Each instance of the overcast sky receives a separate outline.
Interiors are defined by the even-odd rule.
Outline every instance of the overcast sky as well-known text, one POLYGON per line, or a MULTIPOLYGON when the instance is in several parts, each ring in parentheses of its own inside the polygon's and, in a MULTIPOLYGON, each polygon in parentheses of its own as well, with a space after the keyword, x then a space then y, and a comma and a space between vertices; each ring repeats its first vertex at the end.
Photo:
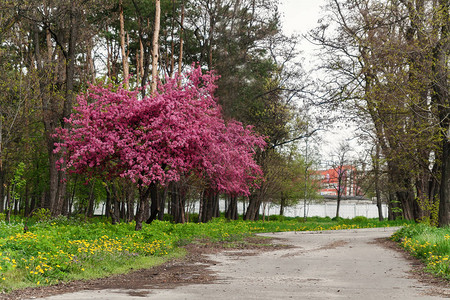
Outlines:
MULTIPOLYGON (((320 17, 321 6, 325 4, 325 0, 280 0, 280 12, 282 16, 283 31, 288 35, 295 34, 305 34, 310 30, 316 27, 318 23, 317 22, 320 17)), ((303 39, 299 46, 305 58, 304 64, 307 68, 313 59, 314 50, 314 46, 303 39)))
POLYGON ((289 34, 294 33, 305 33, 309 30, 315 27, 320 16, 320 6, 324 4, 326 0, 281 0, 280 11, 283 15, 283 28, 285 32, 289 34))
MULTIPOLYGON (((280 12, 282 16, 283 31, 288 35, 293 34, 305 34, 310 30, 317 26, 319 18, 323 16, 323 13, 321 7, 325 5, 326 0, 280 0, 280 12)), ((355 127, 344 129, 336 123, 337 128, 332 131, 324 132, 320 132, 320 135, 324 140, 320 147, 321 156, 323 157, 333 153, 338 146, 340 141, 350 138, 353 134, 355 127)), ((305 40, 303 40, 299 46, 304 58, 304 67, 307 69, 320 58, 314 53, 314 46, 305 40)), ((356 142, 354 140, 351 144, 356 142)))

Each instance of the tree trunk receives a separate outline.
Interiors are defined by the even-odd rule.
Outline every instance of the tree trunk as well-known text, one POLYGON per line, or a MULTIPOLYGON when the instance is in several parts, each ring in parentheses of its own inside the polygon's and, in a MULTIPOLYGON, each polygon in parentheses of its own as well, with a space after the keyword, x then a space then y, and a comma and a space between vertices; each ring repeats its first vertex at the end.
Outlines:
POLYGON ((150 186, 150 193, 151 203, 150 216, 146 221, 147 224, 151 224, 157 217, 159 213, 160 208, 159 207, 159 197, 158 188, 156 184, 155 183, 151 183, 150 186))
MULTIPOLYGON (((0 158, 0 213, 2 213, 4 212, 5 202, 5 192, 4 185, 5 187, 4 180, 4 172, 2 167, 1 156, 0 158)), ((0 153, 1 155, 1 151, 0 153)))
POLYGON ((121 0, 119 2, 119 12, 120 34, 120 41, 122 58, 124 86, 126 90, 127 89, 129 88, 129 75, 128 56, 126 51, 125 38, 124 22, 123 7, 123 1, 121 0))
POLYGON ((11 195, 10 186, 7 187, 6 196, 6 213, 5 220, 8 224, 10 222, 11 210, 10 206, 11 200, 11 195))
POLYGON ((136 222, 135 230, 138 231, 142 229, 142 224, 145 216, 145 212, 148 208, 148 199, 150 192, 150 187, 139 187, 139 208, 136 214, 135 220, 136 222))
POLYGON ((124 221, 127 221, 127 196, 125 190, 122 194, 121 200, 120 203, 120 219, 124 221))
POLYGON ((267 203, 268 202, 264 201, 263 206, 263 217, 262 215, 263 219, 263 222, 265 222, 266 212, 267 203))
POLYGON ((152 94, 156 91, 158 79, 158 72, 157 68, 158 66, 159 48, 159 44, 158 39, 159 41, 160 21, 160 12, 161 14, 160 5, 160 0, 155 0, 155 19, 153 37, 152 63, 152 73, 151 90, 151 94, 152 94))
POLYGON ((36 197, 38 196, 34 195, 31 198, 30 206, 29 211, 27 215, 24 216, 26 217, 30 217, 33 211, 36 207, 36 197))
POLYGON ((375 177, 375 191, 377 204, 378 212, 378 217, 379 221, 383 221, 382 203, 381 199, 380 182, 380 146, 378 142, 376 145, 376 152, 374 165, 375 177))
MULTIPOLYGON (((183 50, 184 36, 183 38, 184 32, 184 10, 185 12, 184 0, 182 2, 181 18, 180 25, 180 47, 178 63, 178 74, 181 75, 182 68, 183 50)), ((181 84, 181 79, 178 83, 179 87, 181 84)))
POLYGON ((220 217, 219 199, 219 194, 216 192, 214 192, 213 197, 213 217, 218 218, 216 217, 220 217))
POLYGON ((226 211, 226 218, 232 220, 236 220, 238 219, 237 204, 237 198, 235 195, 231 195, 230 197, 230 201, 228 207, 228 208, 226 211))
POLYGON ((185 198, 186 193, 185 188, 181 185, 183 184, 179 182, 177 183, 172 183, 171 192, 171 214, 173 217, 173 221, 176 223, 185 223, 186 221, 185 206, 185 198))
POLYGON ((384 220, 383 213, 381 197, 381 193, 379 188, 376 188, 376 197, 378 213, 378 217, 379 221, 383 221, 384 220))
POLYGON ((88 207, 86 216, 90 218, 92 218, 94 215, 94 208, 95 204, 94 189, 95 185, 94 182, 91 182, 91 188, 89 194, 88 203, 88 207))
POLYGON ((204 199, 206 191, 207 190, 203 190, 203 191, 200 198, 199 204, 198 221, 199 223, 202 222, 203 208, 204 210, 203 204, 204 206, 204 199))
POLYGON ((397 191, 396 194, 402 210, 402 215, 405 220, 414 220, 413 204, 414 200, 414 196, 408 191, 397 191))
MULTIPOLYGON (((208 70, 212 70, 213 66, 213 49, 214 35, 216 23, 216 15, 218 10, 221 5, 221 1, 215 1, 215 6, 213 10, 212 7, 208 10, 209 14, 209 23, 208 42, 208 70)), ((211 4, 211 6, 214 5, 214 4, 211 4)))
POLYGON ((433 85, 435 101, 439 104, 440 112, 439 114, 443 137, 441 186, 440 195, 439 218, 439 227, 450 225, 450 125, 449 90, 448 79, 449 75, 448 66, 448 59, 450 50, 449 35, 450 27, 449 4, 449 0, 439 0, 441 21, 441 36, 439 41, 434 50, 433 70, 435 75, 435 81, 433 85))
POLYGON ((34 37, 34 56, 37 70, 40 78, 43 78, 39 81, 39 85, 42 107, 42 119, 44 126, 44 132, 48 154, 49 170, 49 196, 44 198, 44 203, 40 203, 43 208, 52 209, 54 205, 54 202, 57 197, 58 187, 58 173, 55 165, 57 160, 56 156, 53 152, 54 139, 52 138, 52 134, 56 126, 54 122, 55 119, 54 114, 56 112, 51 105, 47 91, 48 83, 49 85, 47 72, 51 72, 48 67, 51 61, 44 62, 40 49, 40 42, 39 27, 36 25, 33 32, 34 37))
POLYGON ((200 218, 200 222, 206 223, 206 222, 210 221, 213 217, 217 216, 218 204, 218 198, 217 193, 210 188, 208 188, 204 191, 202 199, 202 212, 200 218))
POLYGON ((29 196, 30 198, 30 192, 29 194, 30 187, 28 182, 27 182, 25 187, 24 204, 24 209, 23 216, 25 217, 29 215, 30 209, 29 202, 30 204, 29 196))
MULTIPOLYGON (((139 54, 140 52, 139 59, 139 68, 137 71, 137 72, 142 78, 144 75, 144 48, 141 36, 139 39, 139 54)), ((139 80, 138 81, 139 83, 139 80)))
POLYGON ((442 163, 441 182, 440 196, 439 211, 439 227, 443 227, 450 224, 450 143, 447 136, 445 137, 443 143, 442 163))
MULTIPOLYGON (((76 58, 76 44, 78 36, 78 20, 79 14, 75 14, 75 1, 71 0, 70 17, 70 23, 69 40, 66 63, 66 80, 65 99, 61 119, 65 118, 69 118, 72 112, 73 103, 75 98, 74 91, 75 68, 76 58)), ((67 176, 65 172, 58 170, 58 180, 57 185, 58 191, 55 200, 55 207, 53 208, 52 215, 57 216, 63 214, 64 199, 66 195, 67 183, 67 176)), ((56 168, 56 164, 49 168, 56 168)), ((66 127, 66 125, 61 123, 62 127, 66 127)), ((58 160, 60 155, 54 158, 58 160)))
POLYGON ((134 218, 134 203, 135 189, 133 188, 129 188, 127 194, 127 211, 126 218, 127 222, 131 222, 134 218))
POLYGON ((284 210, 286 203, 286 197, 285 199, 284 194, 282 191, 281 195, 280 204, 280 216, 283 216, 284 214, 284 210))
POLYGON ((88 81, 89 81, 93 83, 95 82, 95 69, 94 60, 92 56, 93 46, 94 41, 91 39, 90 38, 87 45, 86 54, 87 65, 88 81))
POLYGON ((106 195, 105 212, 105 217, 108 218, 111 216, 111 194, 109 189, 107 187, 106 190, 106 195))
POLYGON ((112 223, 113 225, 121 223, 120 222, 120 204, 118 192, 114 183, 111 183, 111 188, 112 204, 113 208, 111 213, 112 223))
POLYGON ((20 198, 16 198, 15 196, 14 201, 14 206, 13 204, 14 209, 13 207, 14 215, 16 216, 18 215, 19 207, 21 200, 20 202, 20 198))
POLYGON ((340 205, 341 199, 341 194, 342 193, 338 192, 337 201, 336 217, 337 218, 339 218, 340 205))
POLYGON ((3 213, 4 209, 4 178, 3 159, 3 137, 2 133, 3 131, 3 127, 2 116, 0 116, 0 213, 3 213))
POLYGON ((254 221, 256 221, 259 217, 259 212, 261 204, 262 201, 261 201, 257 195, 251 195, 249 198, 249 202, 245 215, 245 220, 254 221))
POLYGON ((168 189, 169 188, 165 187, 160 190, 159 204, 160 208, 158 215, 158 219, 162 221, 163 219, 164 221, 164 214, 165 206, 168 190, 168 189))

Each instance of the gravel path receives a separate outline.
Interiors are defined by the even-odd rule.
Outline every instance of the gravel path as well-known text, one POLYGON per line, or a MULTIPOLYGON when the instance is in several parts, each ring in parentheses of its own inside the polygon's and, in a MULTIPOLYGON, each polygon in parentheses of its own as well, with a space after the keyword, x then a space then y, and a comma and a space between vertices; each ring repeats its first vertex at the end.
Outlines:
POLYGON ((129 289, 93 289, 44 298, 50 300, 91 299, 159 299, 278 299, 436 299, 449 297, 450 290, 445 287, 418 280, 418 275, 414 276, 412 262, 401 252, 387 246, 385 239, 394 232, 395 228, 374 228, 367 229, 314 232, 296 232, 266 234, 278 243, 291 245, 292 247, 271 251, 252 253, 256 250, 231 250, 207 255, 207 259, 214 262, 206 269, 216 275, 212 283, 183 285, 168 289, 153 289, 149 286, 143 285, 141 289, 135 290, 131 293, 129 289))

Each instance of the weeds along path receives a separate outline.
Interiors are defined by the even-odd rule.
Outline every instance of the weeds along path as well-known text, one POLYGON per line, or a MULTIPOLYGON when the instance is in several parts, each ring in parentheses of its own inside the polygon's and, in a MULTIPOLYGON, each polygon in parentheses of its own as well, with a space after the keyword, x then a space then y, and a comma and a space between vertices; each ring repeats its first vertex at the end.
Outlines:
POLYGON ((426 299, 437 299, 450 296, 450 291, 447 286, 425 281, 423 276, 413 270, 420 268, 402 252, 397 250, 386 239, 395 231, 393 227, 352 230, 264 234, 275 239, 275 243, 291 245, 291 247, 279 247, 272 251, 259 251, 254 249, 221 251, 204 255, 206 267, 197 271, 202 274, 186 273, 185 277, 211 274, 212 280, 189 284, 161 286, 142 284, 139 289, 132 290, 118 287, 107 289, 92 288, 88 290, 49 297, 47 299, 209 299, 426 299))

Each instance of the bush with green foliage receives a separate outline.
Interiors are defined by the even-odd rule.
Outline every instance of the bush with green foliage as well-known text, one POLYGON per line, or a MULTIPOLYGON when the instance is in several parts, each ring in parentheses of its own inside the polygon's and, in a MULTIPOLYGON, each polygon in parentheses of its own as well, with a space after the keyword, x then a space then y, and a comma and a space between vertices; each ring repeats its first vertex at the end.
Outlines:
POLYGON ((449 263, 450 253, 450 227, 438 228, 424 224, 411 224, 404 227, 398 231, 392 236, 392 240, 399 242, 399 244, 414 256, 422 260, 426 265, 426 270, 434 274, 447 279, 450 279, 450 267, 449 263))

